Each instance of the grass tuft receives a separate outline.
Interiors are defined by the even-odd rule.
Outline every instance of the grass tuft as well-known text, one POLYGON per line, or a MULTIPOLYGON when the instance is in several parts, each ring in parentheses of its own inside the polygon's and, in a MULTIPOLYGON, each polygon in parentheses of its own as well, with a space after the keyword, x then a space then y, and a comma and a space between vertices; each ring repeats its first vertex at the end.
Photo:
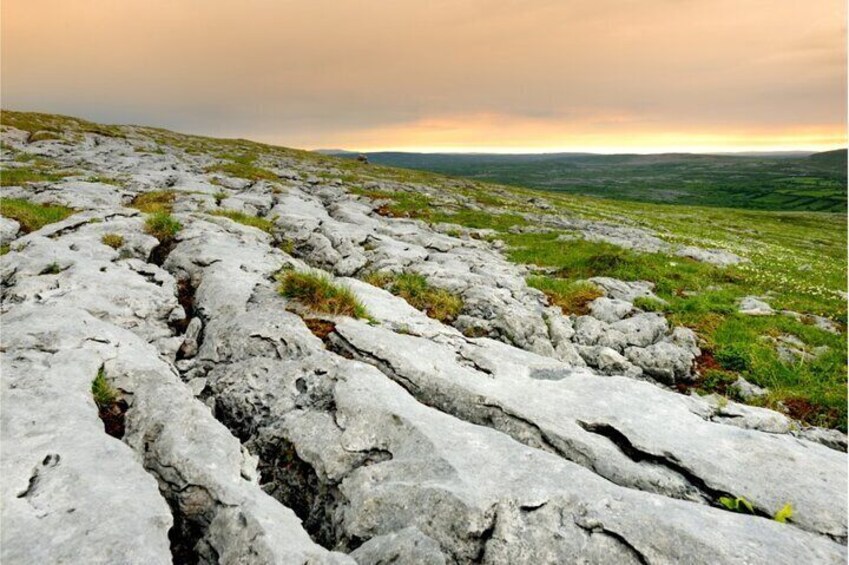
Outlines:
POLYGON ((259 229, 269 234, 273 233, 275 226, 273 222, 267 219, 254 216, 233 210, 219 210, 211 212, 211 215, 229 218, 231 220, 241 224, 259 229))
POLYGON ((38 230, 46 225, 60 221, 73 214, 75 210, 64 206, 33 203, 23 199, 11 198, 1 198, 0 203, 0 215, 19 222, 22 232, 29 233, 38 230))
POLYGON ((279 290, 280 294, 297 302, 317 313, 349 316, 357 318, 369 318, 368 312, 350 289, 333 282, 330 278, 324 275, 307 272, 287 271, 279 276, 280 285, 279 290))
POLYGON ((92 382, 91 391, 96 404, 100 408, 108 407, 115 403, 118 399, 119 395, 118 391, 113 388, 106 379, 103 369, 101 367, 96 377, 92 382))
POLYGON ((139 210, 145 213, 160 213, 171 214, 176 196, 175 191, 165 190, 163 191, 153 191, 140 194, 133 199, 130 206, 139 210))
POLYGON ((182 228, 181 223, 169 214, 161 212, 157 212, 148 217, 145 224, 145 231, 156 238, 162 243, 171 241, 182 228))
POLYGON ((124 245, 124 239, 122 235, 113 233, 109 233, 102 236, 101 241, 105 245, 117 250, 124 245))
POLYGON ((384 272, 374 272, 369 274, 363 279, 368 283, 388 290, 394 294, 404 299, 413 307, 423 311, 430 317, 445 323, 453 322, 457 318, 463 307, 462 299, 446 290, 430 286, 425 277, 415 273, 404 273, 397 275, 384 272))
POLYGON ((44 166, 37 166, 35 167, 24 167, 4 168, 0 173, 0 186, 22 186, 28 183, 43 182, 54 182, 59 180, 68 175, 65 173, 61 173, 47 170, 44 166))
POLYGON ((590 310, 589 306, 592 301, 604 295, 604 292, 594 285, 590 283, 578 281, 574 282, 561 279, 542 276, 533 276, 528 278, 527 282, 530 287, 540 290, 547 296, 551 304, 560 307, 565 315, 587 315, 590 310))

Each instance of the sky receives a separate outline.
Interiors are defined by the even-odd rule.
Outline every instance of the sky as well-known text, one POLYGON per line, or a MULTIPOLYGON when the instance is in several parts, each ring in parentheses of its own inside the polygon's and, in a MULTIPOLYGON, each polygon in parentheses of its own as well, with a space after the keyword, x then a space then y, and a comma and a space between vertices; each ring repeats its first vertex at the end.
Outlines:
POLYGON ((0 103, 7 109, 61 113, 108 123, 136 123, 213 136, 238 137, 307 149, 533 152, 570 151, 622 152, 829 149, 847 144, 847 57, 845 0, 82 0, 2 0, 0 12, 0 103))

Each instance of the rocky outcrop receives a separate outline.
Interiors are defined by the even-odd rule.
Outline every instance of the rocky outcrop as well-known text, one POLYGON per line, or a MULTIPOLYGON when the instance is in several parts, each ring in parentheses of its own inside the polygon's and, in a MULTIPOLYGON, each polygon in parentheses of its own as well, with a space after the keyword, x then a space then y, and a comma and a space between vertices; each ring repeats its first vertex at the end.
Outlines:
POLYGON ((22 197, 74 206, 78 213, 13 241, 2 261, 2 548, 3 562, 252 563, 492 563, 843 562, 846 548, 846 455, 837 436, 823 430, 801 432, 778 412, 712 399, 681 395, 662 385, 687 379, 698 347, 693 334, 633 305, 636 298, 653 296, 647 283, 595 279, 606 295, 593 303, 588 316, 565 316, 525 283, 523 268, 507 263, 491 242, 436 231, 420 221, 385 217, 342 184, 321 181, 321 166, 283 154, 262 163, 281 179, 251 182, 208 170, 215 158, 151 141, 149 131, 128 129, 126 139, 87 134, 82 141, 24 143, 13 130, 5 133, 10 146, 96 173, 121 172, 122 188, 74 179, 9 190, 22 197), (286 269, 324 271, 356 294, 371 316, 370 321, 308 313, 277 293, 276 275, 286 269), (464 309, 451 326, 433 320, 398 297, 356 278, 373 271, 415 272, 463 298, 464 309), (175 191, 173 214, 184 227, 168 247, 145 233, 143 214, 126 206, 135 194, 169 188, 175 191), (98 373, 122 398, 119 429, 101 423, 90 386, 98 373), (206 213, 220 205, 269 219, 273 234, 206 213), (721 496, 749 499, 755 514, 735 514, 722 507, 721 496), (789 502, 795 511, 786 525, 770 518, 789 502), (110 232, 124 237, 117 251, 101 241, 110 232))

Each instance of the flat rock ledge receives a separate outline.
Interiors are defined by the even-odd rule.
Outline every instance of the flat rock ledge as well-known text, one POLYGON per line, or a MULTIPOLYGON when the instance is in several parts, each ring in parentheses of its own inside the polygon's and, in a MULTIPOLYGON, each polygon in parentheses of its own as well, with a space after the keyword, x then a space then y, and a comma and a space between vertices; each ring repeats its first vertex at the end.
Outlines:
POLYGON ((384 217, 340 183, 325 183, 314 165, 285 157, 267 165, 281 180, 252 182, 206 172, 214 158, 150 142, 145 133, 128 130, 127 139, 87 133, 83 142, 26 142, 19 132, 6 130, 3 139, 11 147, 72 164, 89 174, 118 170, 126 177, 122 187, 71 179, 9 191, 34 200, 72 205, 79 213, 26 235, 6 223, 1 226, 12 251, 2 257, 2 319, 0 559, 4 563, 551 563, 845 563, 847 533, 847 457, 842 439, 825 430, 799 430, 785 416, 769 410, 678 394, 665 385, 686 379, 698 348, 692 336, 655 314, 633 308, 636 297, 651 296, 651 287, 635 281, 594 280, 605 291, 588 316, 569 317, 552 308, 488 242, 439 232, 419 221, 384 217), (276 289, 281 268, 322 273, 349 287, 367 308, 373 320, 310 315, 309 325, 276 289), (463 297, 465 309, 452 325, 444 325, 358 277, 371 270, 413 271, 463 297), (166 249, 144 231, 144 216, 126 206, 134 194, 174 188, 174 214, 184 227, 166 249), (272 234, 206 213, 219 205, 268 218, 276 226, 272 234), (120 399, 105 417, 91 394, 94 378, 104 379, 120 399), (745 496, 755 513, 730 513, 718 499, 745 496), (795 511, 786 524, 770 518, 789 502, 795 511), (112 232, 124 238, 120 251, 101 242, 112 232))

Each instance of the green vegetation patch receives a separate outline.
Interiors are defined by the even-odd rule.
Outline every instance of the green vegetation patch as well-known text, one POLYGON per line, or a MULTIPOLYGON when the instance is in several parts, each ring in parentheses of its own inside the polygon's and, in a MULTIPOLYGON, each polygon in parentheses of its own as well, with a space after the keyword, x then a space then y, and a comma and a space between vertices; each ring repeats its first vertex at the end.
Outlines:
POLYGON ((368 312, 350 289, 334 282, 327 276, 308 272, 286 271, 278 277, 280 294, 299 303, 313 312, 334 315, 341 315, 359 318, 369 318, 368 312))
POLYGON ((111 247, 116 250, 123 246, 124 242, 124 238, 121 234, 109 233, 102 236, 101 241, 104 245, 111 247))
POLYGON ((247 214, 233 210, 218 210, 211 212, 211 215, 229 218, 231 220, 241 224, 259 229, 269 234, 273 233, 275 226, 273 222, 267 219, 247 214))
POLYGON ((739 298, 758 291, 765 292, 769 286, 759 287, 738 267, 718 267, 688 259, 657 253, 636 253, 606 243, 581 240, 560 241, 556 233, 503 235, 511 245, 508 256, 516 262, 556 268, 556 276, 536 276, 528 278, 528 284, 543 291, 552 303, 561 307, 566 314, 587 314, 587 304, 600 295, 580 281, 595 276, 608 276, 630 281, 645 280, 655 283, 655 291, 667 304, 651 299, 638 299, 634 305, 644 310, 664 312, 671 324, 691 327, 699 336, 705 356, 700 367, 702 378, 697 384, 698 391, 726 393, 730 384, 740 376, 771 391, 764 403, 808 424, 847 429, 846 393, 846 357, 844 337, 832 334, 784 315, 754 317, 736 313, 739 298), (810 351, 817 347, 827 346, 828 350, 794 363, 783 361, 771 336, 792 335, 802 340, 810 351))
POLYGON ((1 198, 0 203, 0 215, 19 222, 22 232, 27 233, 35 231, 49 224, 63 220, 76 211, 65 206, 33 203, 23 199, 11 198, 1 198))
POLYGON ((381 272, 377 272, 364 277, 367 283, 384 288, 404 299, 415 308, 424 311, 428 316, 444 323, 449 323, 455 320, 463 308, 462 298, 444 289, 431 287, 423 275, 412 273, 404 273, 396 275, 381 272))
POLYGON ((103 125, 76 118, 52 114, 46 114, 30 112, 20 112, 4 110, 0 114, 0 125, 13 127, 30 133, 29 142, 37 141, 39 136, 43 139, 55 139, 62 138, 64 133, 78 134, 83 133, 93 133, 113 137, 126 137, 120 126, 103 125))
POLYGON ((42 182, 54 182, 66 177, 70 173, 52 171, 43 166, 35 166, 31 167, 4 167, 0 173, 0 186, 23 186, 29 183, 42 182))
POLYGON ((257 153, 247 153, 239 155, 225 155, 224 158, 230 161, 215 165, 207 169, 207 172, 219 172, 231 176, 254 181, 265 180, 278 180, 277 175, 266 169, 256 166, 257 153))
POLYGON ((99 408, 109 407, 117 401, 119 397, 118 391, 112 387, 106 378, 102 367, 92 382, 91 389, 92 395, 95 402, 99 408))
POLYGON ((160 191, 153 191, 140 194, 133 199, 130 206, 139 210, 145 213, 151 213, 170 214, 173 208, 173 204, 176 198, 176 193, 171 190, 164 190, 160 191))
POLYGON ((581 281, 574 281, 542 276, 533 276, 528 278, 527 282, 530 287, 540 290, 547 296, 551 304, 560 307, 564 314, 585 315, 589 313, 589 306, 592 301, 604 295, 603 291, 593 284, 581 281))
POLYGON ((160 212, 156 212, 147 217, 145 224, 145 231, 160 241, 160 243, 165 243, 173 241, 177 234, 182 228, 182 224, 168 213, 160 212))

